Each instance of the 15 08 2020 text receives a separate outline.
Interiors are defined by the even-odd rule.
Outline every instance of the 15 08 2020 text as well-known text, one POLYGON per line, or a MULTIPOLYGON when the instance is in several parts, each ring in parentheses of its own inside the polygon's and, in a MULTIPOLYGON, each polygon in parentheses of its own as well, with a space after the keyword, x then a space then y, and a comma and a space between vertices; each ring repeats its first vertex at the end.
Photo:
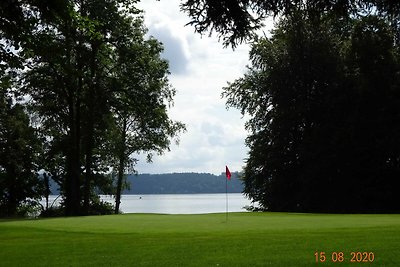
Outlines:
POLYGON ((370 263, 374 261, 375 259, 375 254, 372 252, 351 252, 348 254, 341 251, 329 253, 327 253, 323 251, 316 251, 314 254, 315 258, 315 262, 319 263, 328 262, 344 262, 365 263, 370 263))

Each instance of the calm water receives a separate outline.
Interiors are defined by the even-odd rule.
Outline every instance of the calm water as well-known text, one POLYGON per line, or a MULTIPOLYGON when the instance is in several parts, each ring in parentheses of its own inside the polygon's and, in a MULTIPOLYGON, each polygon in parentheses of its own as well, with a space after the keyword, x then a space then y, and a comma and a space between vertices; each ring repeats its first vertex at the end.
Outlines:
MULTIPOLYGON (((226 212, 226 194, 165 194, 163 195, 122 195, 120 209, 125 213, 154 213, 177 214, 192 214, 213 213, 226 212)), ((228 212, 235 212, 246 211, 243 207, 251 204, 251 201, 249 200, 243 195, 239 193, 228 194, 228 212)), ((111 196, 101 196, 102 200, 114 203, 114 198, 111 196)), ((53 202, 56 196, 51 196, 49 200, 49 206, 53 202)), ((45 204, 43 200, 41 204, 45 204)))

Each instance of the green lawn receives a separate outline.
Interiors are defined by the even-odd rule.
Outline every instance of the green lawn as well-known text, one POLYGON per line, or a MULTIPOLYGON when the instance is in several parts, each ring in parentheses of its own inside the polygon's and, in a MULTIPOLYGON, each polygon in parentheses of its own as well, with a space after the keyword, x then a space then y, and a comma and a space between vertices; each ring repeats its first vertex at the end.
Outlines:
POLYGON ((226 223, 224 214, 194 215, 166 215, 132 214, 121 215, 12 221, 0 220, 0 266, 355 266, 400 266, 400 215, 336 215, 314 214, 272 213, 231 213, 226 223), (351 252, 373 252, 375 257, 373 262, 351 263, 351 252), (331 258, 332 252, 343 252, 345 261, 333 263, 331 258), (325 262, 315 263, 315 251, 324 252, 327 258, 325 262))

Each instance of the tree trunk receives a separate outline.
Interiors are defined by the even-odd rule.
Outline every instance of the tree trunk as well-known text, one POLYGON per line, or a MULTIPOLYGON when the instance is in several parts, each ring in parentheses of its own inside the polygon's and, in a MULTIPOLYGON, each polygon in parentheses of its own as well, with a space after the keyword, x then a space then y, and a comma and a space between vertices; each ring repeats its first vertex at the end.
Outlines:
MULTIPOLYGON (((65 181, 65 196, 66 216, 75 216, 80 214, 80 169, 81 165, 80 158, 80 119, 80 97, 82 86, 81 81, 71 72, 67 72, 68 110, 69 121, 68 122, 69 129, 68 136, 67 164, 66 180, 65 181), (78 84, 74 83, 76 80, 78 84)), ((70 36, 75 34, 74 30, 71 25, 71 21, 67 20, 65 27, 66 60, 66 64, 72 69, 75 67, 71 55, 77 52, 73 50, 74 43, 70 40, 75 40, 70 36)))
POLYGON ((49 184, 49 177, 45 171, 43 174, 45 190, 44 194, 45 192, 46 206, 46 211, 48 210, 49 204, 50 187, 49 184))
MULTIPOLYGON (((92 171, 93 143, 92 138, 93 140, 93 125, 89 125, 88 134, 87 142, 85 143, 86 147, 85 157, 86 161, 85 167, 86 173, 85 171, 84 192, 84 202, 83 206, 84 210, 84 214, 87 215, 89 212, 90 201, 91 185, 92 175, 93 171, 92 171)), ((93 115, 89 115, 90 117, 93 115)))
POLYGON ((116 195, 115 210, 115 214, 119 213, 120 202, 121 198, 122 186, 123 177, 124 173, 125 161, 125 149, 127 124, 127 120, 125 117, 123 120, 123 125, 121 135, 120 151, 119 156, 119 164, 118 169, 117 186, 116 195))
POLYGON ((7 204, 6 203, 7 208, 6 215, 9 216, 15 216, 17 212, 17 206, 18 206, 16 194, 17 194, 16 190, 17 190, 16 186, 17 180, 17 176, 16 171, 14 167, 9 166, 7 167, 6 168, 6 177, 7 175, 6 181, 8 182, 8 186, 7 184, 8 189, 7 204))
POLYGON ((94 134, 94 98, 95 96, 92 88, 90 88, 88 94, 86 101, 87 101, 87 108, 88 108, 86 116, 86 124, 85 153, 85 160, 84 195, 84 204, 83 206, 84 210, 84 214, 88 215, 89 211, 90 202, 91 184, 93 172, 93 156, 94 134))
POLYGON ((96 57, 98 52, 99 44, 93 41, 91 45, 92 50, 90 70, 91 74, 91 81, 95 81, 90 83, 86 97, 87 110, 86 119, 86 138, 85 147, 86 145, 85 154, 86 162, 85 166, 86 174, 85 172, 84 193, 84 213, 87 214, 89 213, 90 199, 91 188, 91 184, 93 172, 93 160, 94 138, 94 129, 95 131, 94 119, 96 108, 96 99, 98 90, 97 71, 96 57))
POLYGON ((69 143, 68 164, 67 168, 66 185, 66 216, 74 216, 79 215, 80 211, 80 152, 80 134, 79 125, 80 109, 78 104, 71 106, 72 110, 70 113, 70 124, 69 143))

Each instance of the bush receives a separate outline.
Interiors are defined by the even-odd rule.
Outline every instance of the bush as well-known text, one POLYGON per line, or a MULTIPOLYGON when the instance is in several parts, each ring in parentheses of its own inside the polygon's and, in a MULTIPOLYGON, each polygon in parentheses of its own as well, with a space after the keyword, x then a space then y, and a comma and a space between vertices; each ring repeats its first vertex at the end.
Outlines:
POLYGON ((40 217, 60 217, 65 216, 65 210, 63 206, 52 206, 47 209, 42 211, 40 217))
POLYGON ((43 210, 43 206, 37 201, 35 200, 26 200, 18 206, 17 211, 17 217, 34 218, 36 218, 40 216, 43 210))
POLYGON ((89 210, 89 215, 106 215, 113 214, 114 212, 114 208, 113 204, 109 203, 110 202, 103 201, 99 199, 95 199, 93 200, 92 201, 89 210))

